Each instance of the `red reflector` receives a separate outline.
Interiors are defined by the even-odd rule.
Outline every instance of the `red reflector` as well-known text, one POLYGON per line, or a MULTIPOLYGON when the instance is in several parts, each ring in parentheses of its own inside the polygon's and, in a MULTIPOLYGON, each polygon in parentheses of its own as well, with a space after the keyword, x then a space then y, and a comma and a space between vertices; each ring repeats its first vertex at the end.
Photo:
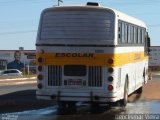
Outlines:
POLYGON ((113 64, 113 59, 109 58, 111 59, 108 59, 108 63, 111 64, 113 64))
POLYGON ((109 91, 112 91, 113 90, 113 86, 111 85, 109 85, 108 88, 109 91))
POLYGON ((43 62, 43 58, 39 57, 38 60, 38 62, 41 62, 39 63, 43 62))
POLYGON ((114 70, 111 66, 109 69, 108 67, 108 72, 111 73, 115 72, 114 71, 114 70))
POLYGON ((38 71, 42 71, 43 67, 42 69, 42 66, 38 66, 38 71))
POLYGON ((39 75, 37 76, 38 80, 42 80, 43 78, 43 76, 41 75, 39 75))
POLYGON ((108 81, 112 82, 113 81, 113 77, 111 75, 109 78, 108 76, 108 81))
POLYGON ((40 90, 41 89, 43 88, 42 84, 39 83, 37 86, 40 90))

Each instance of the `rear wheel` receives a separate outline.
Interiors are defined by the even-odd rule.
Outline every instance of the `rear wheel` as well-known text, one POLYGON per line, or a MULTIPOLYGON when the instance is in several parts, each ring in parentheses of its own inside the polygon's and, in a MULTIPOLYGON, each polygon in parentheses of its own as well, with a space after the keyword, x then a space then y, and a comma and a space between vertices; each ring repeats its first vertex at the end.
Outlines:
POLYGON ((143 91, 143 87, 140 87, 140 88, 136 90, 137 95, 138 94, 141 94, 143 91))
MULTIPOLYGON (((143 91, 143 86, 141 87, 138 89, 136 91, 137 94, 141 94, 143 91)), ((143 85, 146 83, 145 78, 145 70, 144 68, 143 77, 143 85)))
POLYGON ((126 77, 124 89, 124 97, 121 101, 120 99, 120 105, 124 107, 127 105, 128 99, 128 78, 126 77))

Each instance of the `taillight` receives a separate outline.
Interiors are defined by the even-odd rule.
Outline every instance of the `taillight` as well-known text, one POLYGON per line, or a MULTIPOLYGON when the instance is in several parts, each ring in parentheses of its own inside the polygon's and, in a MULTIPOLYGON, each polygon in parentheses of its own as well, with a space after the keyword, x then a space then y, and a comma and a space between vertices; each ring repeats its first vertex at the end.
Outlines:
POLYGON ((114 70, 111 66, 109 69, 108 67, 108 72, 111 73, 115 72, 114 71, 114 70))
POLYGON ((38 60, 39 63, 42 63, 43 62, 43 58, 41 57, 39 57, 38 60))
POLYGON ((108 85, 108 90, 111 91, 113 90, 113 86, 112 85, 108 85))
POLYGON ((38 66, 38 71, 40 71, 40 73, 43 69, 43 67, 42 66, 38 66))
POLYGON ((37 85, 38 89, 42 89, 43 87, 44 86, 40 83, 37 85))
POLYGON ((113 64, 113 59, 111 58, 109 58, 108 61, 109 64, 113 64))
POLYGON ((38 75, 37 78, 38 80, 42 80, 43 79, 43 75, 38 75))
POLYGON ((108 81, 112 82, 114 78, 111 76, 109 76, 108 79, 108 81))

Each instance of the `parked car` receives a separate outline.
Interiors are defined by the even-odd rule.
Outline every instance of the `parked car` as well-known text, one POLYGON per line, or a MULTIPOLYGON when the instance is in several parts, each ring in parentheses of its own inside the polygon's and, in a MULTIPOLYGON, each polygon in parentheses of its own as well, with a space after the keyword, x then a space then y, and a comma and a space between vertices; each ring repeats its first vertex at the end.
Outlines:
POLYGON ((10 69, 6 70, 0 71, 0 76, 22 76, 22 72, 16 69, 10 69))

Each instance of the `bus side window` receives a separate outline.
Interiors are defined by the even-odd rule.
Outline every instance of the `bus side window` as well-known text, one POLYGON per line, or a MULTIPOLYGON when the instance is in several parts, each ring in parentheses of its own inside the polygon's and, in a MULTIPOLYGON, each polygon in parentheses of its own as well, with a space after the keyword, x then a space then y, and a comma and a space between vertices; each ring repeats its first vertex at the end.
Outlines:
POLYGON ((118 42, 119 44, 122 43, 122 22, 119 22, 118 27, 118 42))
POLYGON ((138 42, 138 29, 135 25, 134 30, 134 43, 137 44, 138 42))
POLYGON ((135 45, 136 41, 136 29, 134 25, 134 33, 133 31, 134 35, 133 33, 134 37, 134 41, 133 39, 135 45))
POLYGON ((128 42, 129 44, 132 43, 131 40, 131 25, 128 25, 128 42))
POLYGON ((128 43, 128 26, 129 25, 125 24, 125 43, 128 43))
POLYGON ((130 39, 131 43, 134 43, 134 26, 131 26, 131 30, 130 35, 131 36, 130 39))
POLYGON ((141 44, 141 30, 138 26, 138 44, 141 44))
POLYGON ((122 39, 122 43, 125 43, 125 25, 122 21, 122 32, 121 30, 122 34, 121 35, 123 36, 121 37, 122 39))
POLYGON ((141 28, 142 32, 142 44, 144 44, 144 43, 145 33, 144 35, 145 32, 144 31, 146 30, 142 29, 141 28))

